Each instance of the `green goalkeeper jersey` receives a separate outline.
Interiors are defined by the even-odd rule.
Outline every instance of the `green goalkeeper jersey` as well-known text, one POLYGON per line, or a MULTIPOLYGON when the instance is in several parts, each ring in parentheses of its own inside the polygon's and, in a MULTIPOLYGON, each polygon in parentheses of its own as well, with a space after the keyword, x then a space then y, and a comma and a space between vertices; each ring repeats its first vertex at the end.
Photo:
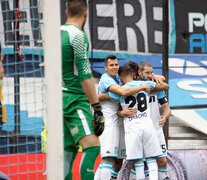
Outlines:
POLYGON ((88 54, 89 44, 87 36, 84 31, 81 30, 81 29, 74 25, 70 24, 66 24, 61 26, 61 30, 62 52, 62 68, 63 88, 64 90, 75 94, 85 94, 83 90, 80 82, 86 79, 93 77, 90 66, 90 63, 88 58, 88 54))

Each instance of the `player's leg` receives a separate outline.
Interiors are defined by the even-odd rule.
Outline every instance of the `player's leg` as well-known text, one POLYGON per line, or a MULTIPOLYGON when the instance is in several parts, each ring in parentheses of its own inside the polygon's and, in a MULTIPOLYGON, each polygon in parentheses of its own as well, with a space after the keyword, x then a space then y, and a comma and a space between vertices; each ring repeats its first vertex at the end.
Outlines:
MULTIPOLYGON (((145 180, 149 180, 149 171, 146 160, 144 160, 144 168, 145 180)), ((136 180, 136 172, 133 164, 131 171, 130 172, 129 180, 136 180)))
POLYGON ((139 160, 134 160, 134 164, 136 172, 136 179, 139 180, 144 180, 145 179, 144 168, 144 163, 143 159, 137 159, 139 160))
POLYGON ((118 171, 116 171, 120 169, 119 161, 115 159, 119 158, 118 157, 119 146, 120 130, 119 126, 115 125, 112 122, 110 125, 106 125, 103 133, 99 138, 101 146, 102 168, 101 166, 101 179, 108 180, 109 180, 112 178, 116 178, 118 175, 118 171))
POLYGON ((112 180, 114 178, 115 180, 118 176, 118 174, 122 166, 122 161, 123 161, 122 159, 118 159, 112 158, 108 157, 110 158, 104 158, 104 160, 102 159, 100 164, 96 172, 95 173, 94 180, 101 180, 101 171, 102 173, 102 177, 103 175, 102 180, 103 178, 105 179, 110 176, 111 176, 112 180), (103 172, 102 170, 103 167, 103 172))
POLYGON ((109 179, 107 178, 113 179, 117 179, 119 171, 121 168, 122 163, 122 159, 116 159, 113 157, 107 157, 103 158, 95 174, 94 180, 109 179))
POLYGON ((143 154, 143 140, 142 142, 143 135, 143 131, 142 129, 138 130, 136 128, 136 131, 129 131, 125 134, 126 152, 128 162, 133 160, 134 164, 133 162, 132 168, 130 172, 130 180, 139 179, 137 180, 145 179, 144 171, 143 154))
POLYGON ((144 162, 144 167, 145 179, 148 180, 149 180, 149 168, 148 168, 146 160, 144 162))
POLYGON ((72 175, 72 170, 74 162, 75 159, 78 152, 78 147, 75 147, 69 146, 65 148, 64 149, 64 176, 66 180, 72 180, 73 174, 72 175))
MULTIPOLYGON (((80 144, 81 145, 83 149, 83 153, 80 166, 80 171, 81 179, 83 180, 88 179, 86 180, 93 179, 94 177, 94 167, 95 161, 100 151, 100 144, 98 138, 94 133, 94 128, 92 124, 93 116, 90 110, 90 105, 88 101, 78 101, 72 102, 78 98, 73 96, 75 95, 71 95, 67 93, 63 93, 64 123, 64 141, 65 149, 69 146, 80 144)), ((71 151, 69 148, 69 154, 67 158, 73 159, 75 156, 75 152, 71 153, 71 151)), ((70 161, 69 169, 73 166, 73 161, 70 161)), ((67 178, 67 180, 70 180, 70 178, 67 178)))
POLYGON ((101 174, 101 179, 110 180, 112 176, 112 174, 115 170, 113 169, 114 157, 104 157, 103 159, 102 157, 102 161, 101 174))
POLYGON ((149 170, 149 179, 152 180, 158 180, 158 168, 156 160, 156 158, 146 158, 147 165, 149 170))
POLYGON ((136 171, 134 166, 134 168, 132 167, 130 171, 129 178, 129 180, 136 180, 136 171))
POLYGON ((157 158, 158 170, 158 174, 159 180, 161 180, 169 178, 168 174, 167 161, 167 151, 165 139, 164 134, 162 129, 157 129, 157 133, 160 144, 163 154, 163 155, 157 158))
MULTIPOLYGON (((126 159, 126 148, 125 141, 124 137, 125 137, 124 127, 123 120, 121 119, 119 119, 119 136, 118 155, 117 159, 115 159, 113 167, 117 172, 118 170, 118 174, 119 173, 121 169, 123 164, 123 160, 126 159)), ((118 176, 117 177, 118 179, 118 176)))
POLYGON ((163 180, 167 178, 168 178, 168 173, 167 162, 167 158, 165 157, 161 157, 163 158, 157 158, 158 170, 158 172, 159 180, 163 180))
POLYGON ((72 180, 73 175, 72 170, 74 162, 75 159, 78 152, 78 146, 76 146, 76 144, 71 134, 70 135, 69 123, 69 119, 66 117, 64 117, 64 178, 67 180, 72 180))
POLYGON ((113 169, 114 169, 116 173, 113 173, 113 178, 116 179, 118 178, 118 174, 120 171, 122 166, 123 160, 124 159, 116 159, 114 160, 113 169))
POLYGON ((156 157, 163 155, 156 132, 153 126, 152 126, 145 129, 144 128, 143 144, 144 150, 144 154, 147 164, 149 171, 149 179, 152 180, 157 180, 158 178, 158 168, 156 160, 156 157))
POLYGON ((79 140, 79 144, 81 145, 83 149, 83 153, 81 161, 80 168, 81 180, 87 180, 94 179, 94 168, 95 162, 100 152, 100 146, 99 141, 96 135, 95 134, 91 134, 86 136, 85 136, 79 140))

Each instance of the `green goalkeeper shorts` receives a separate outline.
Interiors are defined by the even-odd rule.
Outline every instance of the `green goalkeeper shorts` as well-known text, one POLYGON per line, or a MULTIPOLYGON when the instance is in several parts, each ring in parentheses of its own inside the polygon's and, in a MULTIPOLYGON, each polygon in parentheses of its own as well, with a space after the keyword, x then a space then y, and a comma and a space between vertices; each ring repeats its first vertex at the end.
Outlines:
POLYGON ((94 133, 94 128, 92 122, 94 118, 91 112, 91 109, 90 104, 86 96, 84 95, 72 94, 67 92, 63 92, 63 103, 64 123, 64 145, 65 147, 75 145, 77 145, 78 141, 83 137, 94 133))

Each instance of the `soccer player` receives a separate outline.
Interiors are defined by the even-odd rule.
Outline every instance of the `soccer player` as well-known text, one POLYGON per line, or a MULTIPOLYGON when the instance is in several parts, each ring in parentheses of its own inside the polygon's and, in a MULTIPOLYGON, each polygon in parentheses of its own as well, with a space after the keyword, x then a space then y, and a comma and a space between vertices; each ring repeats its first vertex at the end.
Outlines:
MULTIPOLYGON (((119 108, 119 102, 116 100, 111 100, 109 101, 105 101, 101 102, 101 107, 102 105, 103 112, 105 119, 105 128, 103 134, 99 137, 101 145, 101 154, 102 162, 95 176, 95 180, 100 179, 105 180, 116 179, 122 164, 122 159, 125 158, 125 146, 124 139, 123 135, 124 135, 123 123, 122 119, 119 119, 117 115, 117 111, 119 108)), ((107 72, 102 75, 99 84, 99 93, 105 93, 111 91, 115 93, 119 94, 123 96, 127 96, 133 94, 142 90, 150 91, 150 86, 146 84, 138 87, 124 88, 121 87, 121 84, 118 76, 119 64, 117 57, 113 55, 108 55, 105 60, 105 71, 107 72)), ((134 110, 132 108, 128 108, 126 114, 133 114, 134 110)))
POLYGON ((6 111, 5 107, 3 103, 3 98, 2 94, 3 86, 4 73, 3 60, 3 52, 1 46, 0 44, 0 54, 1 52, 0 59, 0 131, 2 128, 3 123, 7 122, 6 121, 6 111))
MULTIPOLYGON (((157 167, 155 157, 156 157, 162 154, 158 139, 150 116, 149 102, 147 92, 142 91, 131 96, 128 96, 125 98, 118 96, 119 100, 121 103, 123 110, 127 107, 137 108, 137 114, 133 117, 130 118, 125 116, 124 121, 125 139, 127 160, 133 160, 135 165, 136 173, 136 179, 145 179, 144 171, 144 167, 143 158, 147 159, 147 163, 149 168, 149 176, 151 180, 158 179, 157 167)), ((133 77, 131 72, 131 68, 128 66, 122 66, 119 70, 119 74, 120 78, 124 85, 123 87, 132 87, 140 85, 147 83, 151 85, 152 88, 161 89, 168 87, 169 86, 165 84, 161 85, 156 85, 156 83, 151 81, 133 81, 133 77)), ((118 98, 114 93, 109 92, 111 98, 118 98)))
MULTIPOLYGON (((168 175, 167 162, 167 154, 166 143, 162 127, 163 127, 166 121, 169 117, 171 113, 171 112, 166 96, 165 92, 162 90, 159 91, 151 92, 149 101, 150 111, 151 111, 150 115, 153 121, 154 126, 156 130, 157 134, 163 154, 163 156, 157 158, 159 180, 165 180, 169 179, 168 175), (163 112, 162 116, 161 114, 160 116, 160 110, 159 103, 161 105, 163 112)), ((139 65, 139 71, 138 69, 139 79, 142 80, 148 81, 152 80, 152 78, 153 68, 151 64, 145 61, 141 61, 139 65)))
MULTIPOLYGON (((128 62, 124 64, 128 66, 131 68, 132 74, 134 80, 139 80, 138 72, 139 68, 139 66, 136 62, 132 61, 128 61, 128 62)), ((164 80, 165 82, 165 77, 161 75, 157 75, 153 73, 152 72, 151 78, 154 82, 155 80, 157 84, 162 84, 163 82, 164 80)))
POLYGON ((81 145, 83 149, 83 155, 81 160, 80 169, 81 180, 93 180, 94 176, 94 164, 97 157, 100 152, 100 144, 97 136, 101 135, 104 129, 104 120, 99 101, 96 94, 94 79, 92 74, 88 57, 88 48, 89 46, 88 39, 83 29, 87 16, 87 5, 86 0, 66 0, 66 13, 67 19, 65 24, 61 28, 62 54, 62 68, 63 90, 63 102, 64 124, 64 173, 65 179, 70 180, 74 179, 72 172, 73 163, 78 151, 77 145, 81 145), (90 105, 91 103, 94 111, 94 118, 90 109, 90 105))

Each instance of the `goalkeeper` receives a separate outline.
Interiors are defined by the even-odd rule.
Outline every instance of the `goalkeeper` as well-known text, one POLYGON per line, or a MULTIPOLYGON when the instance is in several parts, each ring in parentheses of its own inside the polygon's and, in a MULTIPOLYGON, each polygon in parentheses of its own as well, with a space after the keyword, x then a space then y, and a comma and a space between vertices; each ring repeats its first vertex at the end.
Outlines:
POLYGON ((87 16, 87 5, 86 0, 66 0, 66 13, 67 19, 65 24, 61 26, 62 56, 62 67, 63 89, 63 102, 64 124, 64 167, 65 179, 70 180, 75 176, 72 172, 73 163, 78 152, 78 145, 81 145, 83 149, 83 155, 81 160, 80 169, 81 180, 93 180, 94 176, 94 163, 100 151, 100 144, 97 136, 101 135, 104 129, 104 121, 101 107, 97 98, 95 87, 94 79, 92 74, 88 57, 88 52, 89 44, 88 39, 83 29, 87 16), (94 118, 90 109, 90 105, 91 103, 94 111, 94 118))

